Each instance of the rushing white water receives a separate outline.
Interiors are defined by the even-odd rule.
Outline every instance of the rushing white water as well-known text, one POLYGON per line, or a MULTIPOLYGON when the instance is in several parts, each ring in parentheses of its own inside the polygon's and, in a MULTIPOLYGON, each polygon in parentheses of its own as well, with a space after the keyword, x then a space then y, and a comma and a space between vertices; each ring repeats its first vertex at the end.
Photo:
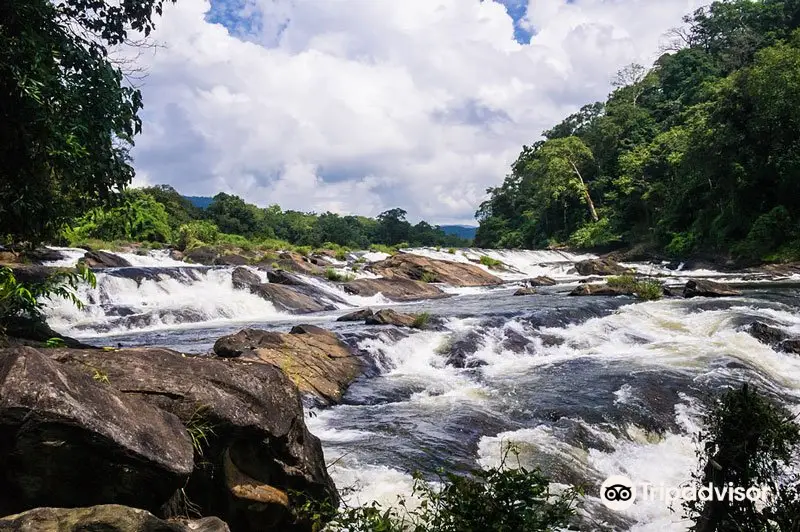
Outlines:
MULTIPOLYGON (((375 500, 384 505, 395 504, 398 494, 410 496, 411 471, 426 461, 410 450, 415 444, 429 447, 427 452, 448 460, 470 453, 471 446, 458 431, 486 433, 478 438, 475 460, 484 467, 499 465, 508 444, 513 444, 523 465, 541 467, 560 483, 580 483, 588 487, 583 510, 593 514, 600 508, 597 489, 606 477, 622 474, 639 483, 677 487, 686 482, 697 465, 694 440, 702 407, 696 397, 718 390, 720 385, 749 380, 792 403, 800 403, 800 357, 777 352, 742 330, 742 323, 763 319, 788 332, 800 332, 800 319, 794 307, 778 303, 763 304, 742 296, 719 308, 705 308, 703 301, 670 300, 626 305, 607 315, 564 326, 540 326, 518 318, 480 329, 480 318, 450 319, 444 331, 416 333, 396 341, 385 334, 363 340, 359 347, 378 361, 382 375, 350 390, 348 404, 324 411, 308 422, 325 443, 333 477, 339 485, 356 488, 348 500, 362 504, 375 500), (468 358, 484 365, 475 369, 459 369, 446 364, 444 354, 455 338, 478 331, 468 358), (563 412, 553 420, 536 422, 549 407, 563 412), (494 424, 513 426, 521 422, 525 427, 492 431, 494 424), (515 347, 509 338, 525 338, 515 347), (652 431, 651 423, 665 432, 652 431)), ((641 500, 619 516, 636 531, 685 530, 680 503, 641 500)))

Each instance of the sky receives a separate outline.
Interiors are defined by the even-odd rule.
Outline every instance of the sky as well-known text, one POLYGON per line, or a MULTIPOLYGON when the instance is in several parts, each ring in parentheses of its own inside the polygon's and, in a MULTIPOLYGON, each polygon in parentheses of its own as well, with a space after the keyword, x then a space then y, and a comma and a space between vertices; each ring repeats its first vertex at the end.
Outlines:
POLYGON ((534 143, 542 133, 587 103, 606 99, 614 72, 633 62, 649 65, 658 57, 665 31, 681 24, 681 17, 703 4, 694 0, 182 0, 166 7, 153 35, 157 47, 141 51, 138 60, 148 74, 140 83, 144 98, 143 131, 132 153, 137 174, 134 185, 169 184, 185 195, 212 196, 219 192, 232 193, 260 206, 278 204, 285 209, 373 216, 392 207, 405 208, 411 221, 475 224, 474 213, 490 186, 499 186, 524 144, 534 143))

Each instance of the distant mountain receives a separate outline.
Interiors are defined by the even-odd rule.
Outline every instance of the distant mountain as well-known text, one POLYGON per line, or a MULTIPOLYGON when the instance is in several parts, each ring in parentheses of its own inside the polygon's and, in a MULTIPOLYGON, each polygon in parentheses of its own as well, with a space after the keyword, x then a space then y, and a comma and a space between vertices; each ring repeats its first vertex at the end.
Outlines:
POLYGON ((192 196, 183 196, 187 199, 195 206, 202 209, 205 209, 212 203, 213 199, 212 197, 192 196))
POLYGON ((476 234, 477 228, 476 226, 460 225, 441 225, 440 227, 446 234, 458 236, 462 238, 470 240, 474 240, 476 234))

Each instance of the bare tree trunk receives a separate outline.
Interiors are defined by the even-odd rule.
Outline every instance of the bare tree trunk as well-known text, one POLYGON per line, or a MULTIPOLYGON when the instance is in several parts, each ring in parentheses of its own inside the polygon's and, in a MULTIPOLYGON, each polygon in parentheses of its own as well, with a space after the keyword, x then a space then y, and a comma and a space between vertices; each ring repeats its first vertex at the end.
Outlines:
POLYGON ((571 166, 578 177, 581 183, 584 193, 586 199, 589 207, 591 217, 593 222, 597 222, 599 219, 593 202, 590 196, 588 188, 581 175, 576 165, 571 161, 570 162, 571 166))

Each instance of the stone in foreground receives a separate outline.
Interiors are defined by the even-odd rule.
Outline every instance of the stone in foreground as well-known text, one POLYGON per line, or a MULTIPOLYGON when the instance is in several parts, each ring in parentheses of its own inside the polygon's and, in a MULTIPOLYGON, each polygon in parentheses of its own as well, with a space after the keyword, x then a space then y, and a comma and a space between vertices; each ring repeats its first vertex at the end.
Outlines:
MULTIPOLYGON (((109 503, 119 503, 155 511, 168 501, 175 491, 184 486, 193 469, 193 448, 185 428, 177 417, 121 392, 95 378, 106 375, 90 361, 80 370, 56 363, 42 352, 27 347, 0 350, 0 476, 3 480, 0 513, 4 515, 39 506, 73 507, 109 503)), ((95 351, 98 357, 103 356, 101 351, 95 351)))
POLYGON ((202 519, 182 521, 165 521, 144 510, 118 505, 109 504, 82 508, 38 508, 0 519, 0 531, 9 532, 231 532, 226 523, 215 517, 207 517, 202 519))

